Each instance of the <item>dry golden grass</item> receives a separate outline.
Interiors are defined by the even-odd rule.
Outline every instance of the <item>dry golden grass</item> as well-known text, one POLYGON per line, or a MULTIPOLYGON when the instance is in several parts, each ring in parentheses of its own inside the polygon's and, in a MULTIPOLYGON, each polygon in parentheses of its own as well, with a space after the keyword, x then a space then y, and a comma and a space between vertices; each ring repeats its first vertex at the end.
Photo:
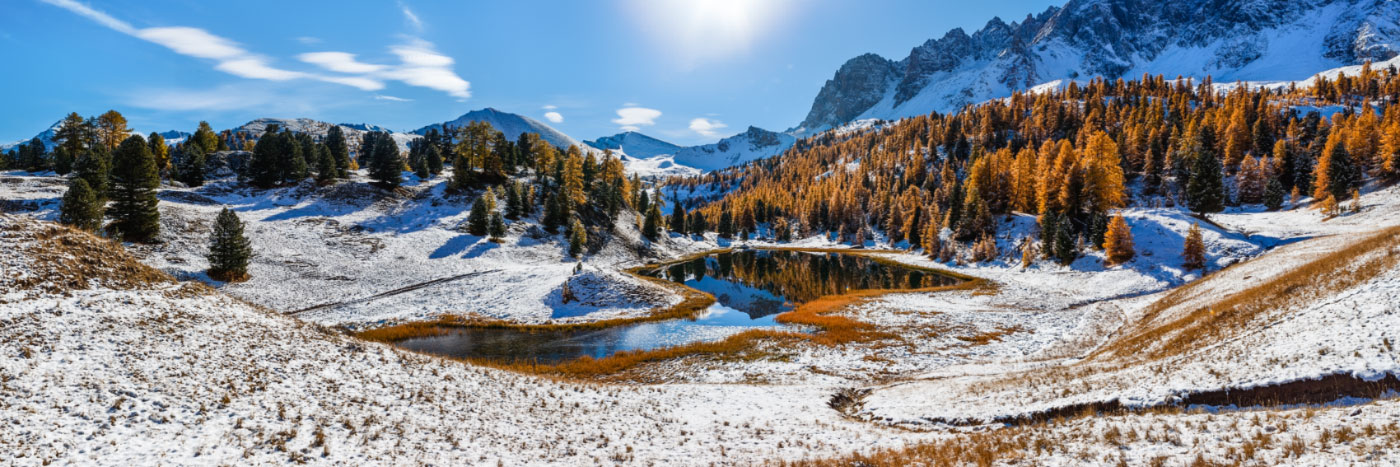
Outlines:
MULTIPOLYGON (((1359 285, 1400 262, 1400 227, 1390 227, 1339 250, 1284 272, 1257 285, 1220 299, 1162 325, 1136 330, 1100 349, 1094 355, 1100 357, 1128 357, 1156 359, 1191 351, 1227 338, 1235 333, 1251 329, 1250 323, 1270 312, 1313 301, 1359 285)), ((1210 286, 1209 279, 1179 288, 1148 307, 1141 322, 1145 326, 1161 313, 1200 293, 1198 289, 1210 286)))
POLYGON ((54 223, 39 222, 14 216, 0 217, 0 239, 11 249, 24 244, 23 257, 27 260, 30 274, 1 278, 8 288, 44 293, 66 293, 99 285, 115 289, 135 289, 176 282, 171 276, 141 263, 129 254, 118 244, 95 236, 87 232, 54 223))

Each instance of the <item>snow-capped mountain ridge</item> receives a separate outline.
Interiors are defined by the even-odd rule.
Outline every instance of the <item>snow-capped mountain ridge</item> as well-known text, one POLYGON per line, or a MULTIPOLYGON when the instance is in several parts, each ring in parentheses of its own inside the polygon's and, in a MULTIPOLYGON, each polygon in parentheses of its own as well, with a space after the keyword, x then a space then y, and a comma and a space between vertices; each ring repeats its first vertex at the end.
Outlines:
POLYGON ((795 143, 797 138, 790 133, 779 133, 751 126, 744 132, 715 143, 684 148, 675 154, 675 162, 684 165, 708 171, 739 165, 750 161, 780 154, 795 143))
POLYGON ((1136 78, 1145 73, 1194 77, 1213 76, 1216 81, 1253 80, 1301 80, 1320 70, 1390 59, 1400 54, 1400 3, 1393 0, 1190 0, 1178 2, 1155 2, 1143 0, 1075 0, 1009 24, 996 17, 970 35, 958 28, 912 49, 908 57, 894 62, 870 53, 848 60, 820 90, 805 120, 789 132, 810 135, 860 118, 896 119, 935 111, 948 112, 1057 79, 1136 78))
POLYGON ((557 147, 564 148, 571 146, 577 146, 585 150, 589 147, 546 124, 525 116, 488 107, 483 109, 468 112, 453 120, 445 122, 428 125, 412 132, 417 135, 423 135, 430 129, 456 128, 464 126, 473 121, 480 121, 488 123, 495 129, 502 132, 507 139, 514 140, 522 133, 537 133, 545 141, 557 147))
MULTIPOLYGON (((254 140, 262 136, 270 125, 276 125, 280 128, 296 133, 306 133, 315 138, 323 138, 327 136, 331 127, 340 127, 347 141, 352 149, 357 148, 360 140, 366 133, 378 131, 390 131, 381 126, 368 124, 334 124, 308 118, 297 118, 293 119, 279 118, 258 118, 231 130, 235 133, 240 133, 254 140)), ((420 137, 420 135, 397 132, 389 132, 401 150, 406 151, 409 142, 420 137)))
POLYGON ((584 141, 585 145, 601 150, 610 150, 621 153, 633 158, 644 159, 667 154, 674 154, 683 147, 634 131, 629 131, 610 136, 603 137, 590 141, 584 141))
MULTIPOLYGON (((33 137, 26 139, 4 144, 0 144, 0 153, 7 152, 17 147, 22 144, 28 144, 33 138, 37 138, 45 145, 46 151, 52 151, 57 147, 57 143, 54 139, 57 131, 63 122, 60 120, 33 137)), ((168 145, 173 145, 183 141, 191 135, 191 133, 175 130, 170 130, 157 133, 165 140, 168 145)), ((131 135, 140 135, 144 138, 149 136, 150 132, 143 132, 132 130, 131 135)))

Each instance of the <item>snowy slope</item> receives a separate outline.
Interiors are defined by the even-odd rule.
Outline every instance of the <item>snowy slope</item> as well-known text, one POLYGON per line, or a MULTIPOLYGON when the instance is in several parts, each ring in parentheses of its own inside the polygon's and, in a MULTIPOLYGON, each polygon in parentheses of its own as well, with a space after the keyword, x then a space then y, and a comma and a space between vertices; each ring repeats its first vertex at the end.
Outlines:
MULTIPOLYGON (((377 125, 361 124, 334 124, 307 118, 288 119, 284 118, 258 118, 232 130, 236 133, 241 133, 254 140, 260 137, 269 125, 276 124, 280 128, 289 130, 295 133, 304 133, 309 134, 316 138, 325 138, 332 126, 339 126, 352 150, 357 150, 359 142, 365 133, 376 131, 389 131, 377 125)), ((397 132, 390 132, 391 136, 398 145, 401 151, 407 151, 409 142, 420 137, 420 135, 397 132)))
POLYGON ((615 153, 620 153, 638 159, 646 159, 661 155, 673 155, 683 147, 636 132, 629 131, 584 142, 588 146, 601 150, 611 150, 615 153))
POLYGON ((934 112, 947 112, 1058 79, 1136 78, 1146 74, 1203 78, 1209 74, 1216 81, 1303 80, 1320 70, 1394 58, 1400 48, 1400 2, 1385 0, 1249 0, 1158 2, 1127 0, 1076 0, 1009 24, 996 17, 970 36, 957 28, 912 50, 909 56, 896 62, 868 54, 850 60, 823 86, 805 120, 791 131, 796 134, 814 134, 852 120, 868 118, 895 119, 934 112))
POLYGON ((708 171, 730 167, 754 160, 776 155, 795 144, 796 138, 790 134, 774 132, 751 126, 743 133, 723 139, 716 143, 685 148, 675 153, 674 161, 679 164, 708 171))

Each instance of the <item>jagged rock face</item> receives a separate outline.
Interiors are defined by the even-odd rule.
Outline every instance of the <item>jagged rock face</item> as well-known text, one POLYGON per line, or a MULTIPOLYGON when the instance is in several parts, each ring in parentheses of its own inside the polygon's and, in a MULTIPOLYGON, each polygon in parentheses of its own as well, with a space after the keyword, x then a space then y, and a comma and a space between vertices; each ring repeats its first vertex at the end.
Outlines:
POLYGON ((816 132, 862 118, 892 119, 936 111, 948 111, 1057 79, 1087 79, 1096 76, 1134 78, 1140 73, 1260 80, 1301 79, 1328 68, 1390 59, 1400 53, 1400 0, 1074 0, 1009 24, 995 17, 971 36, 958 28, 912 49, 907 58, 894 62, 869 53, 848 61, 820 91, 801 129, 816 132), (1311 62, 1320 67, 1305 72, 1293 69, 1311 62), (1264 76, 1284 69, 1287 76, 1264 76))
POLYGON ((880 100, 891 82, 899 75, 894 63, 875 54, 865 54, 852 59, 843 64, 832 79, 827 81, 819 93, 802 126, 808 128, 837 125, 853 119, 880 100))

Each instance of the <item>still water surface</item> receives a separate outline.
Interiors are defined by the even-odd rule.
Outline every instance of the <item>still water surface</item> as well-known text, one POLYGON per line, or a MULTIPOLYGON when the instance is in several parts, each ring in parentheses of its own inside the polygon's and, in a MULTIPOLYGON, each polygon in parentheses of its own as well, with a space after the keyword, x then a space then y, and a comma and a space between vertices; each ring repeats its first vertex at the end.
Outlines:
POLYGON ((957 279, 925 271, 883 263, 858 255, 780 250, 741 250, 715 254, 664 266, 643 273, 651 276, 668 279, 714 295, 718 301, 694 318, 633 324, 593 330, 537 331, 487 328, 459 328, 442 335, 404 340, 397 344, 408 349, 456 357, 468 357, 507 361, 535 361, 541 363, 555 363, 585 356, 601 358, 620 351, 653 349, 697 342, 719 340, 736 333, 752 329, 798 329, 775 323, 775 316, 818 297, 862 289, 911 289, 955 284, 957 279))

